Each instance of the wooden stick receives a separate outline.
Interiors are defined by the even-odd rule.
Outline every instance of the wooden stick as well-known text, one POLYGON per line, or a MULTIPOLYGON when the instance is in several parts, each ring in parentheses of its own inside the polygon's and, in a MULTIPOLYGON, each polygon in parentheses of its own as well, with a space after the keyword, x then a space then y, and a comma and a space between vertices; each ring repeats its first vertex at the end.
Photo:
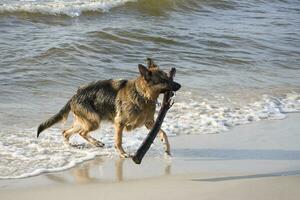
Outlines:
MULTIPOLYGON (((132 158, 132 159, 136 164, 140 164, 144 156, 152 144, 158 133, 159 132, 164 119, 167 112, 170 108, 172 106, 171 99, 172 95, 173 97, 173 91, 168 91, 164 93, 164 95, 162 105, 155 122, 154 125, 141 145, 135 154, 132 158)), ((173 67, 169 73, 170 80, 173 81, 174 75, 175 77, 176 69, 174 68, 173 67)))

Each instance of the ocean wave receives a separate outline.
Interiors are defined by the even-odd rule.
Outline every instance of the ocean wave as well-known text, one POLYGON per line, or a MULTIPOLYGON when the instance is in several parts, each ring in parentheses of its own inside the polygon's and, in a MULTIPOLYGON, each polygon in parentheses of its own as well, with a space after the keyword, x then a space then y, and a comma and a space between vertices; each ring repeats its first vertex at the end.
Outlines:
POLYGON ((255 7, 261 4, 268 3, 268 1, 244 1, 246 2, 223 0, 5 0, 0 3, 0 14, 27 14, 48 15, 61 16, 78 17, 84 13, 97 12, 104 13, 102 12, 107 12, 113 8, 125 5, 129 10, 134 9, 153 15, 160 15, 165 13, 165 11, 174 10, 186 13, 201 12, 217 12, 220 10, 234 10, 238 8, 242 9, 244 8, 255 7))
POLYGON ((99 12, 101 13, 109 11, 111 9, 119 6, 128 5, 127 8, 132 9, 136 9, 142 12, 154 15, 160 15, 166 11, 170 10, 189 11, 187 12, 198 11, 204 11, 206 12, 211 9, 207 9, 205 8, 220 9, 234 9, 236 4, 235 2, 224 0, 207 1, 205 0, 200 1, 194 0, 184 0, 186 1, 178 0, 54 0, 32 0, 28 1, 20 0, 14 0, 12 1, 5 1, 2 3, 0 3, 0 14, 23 14, 21 13, 29 14, 48 15, 61 16, 78 17, 84 13, 95 12, 99 12))
POLYGON ((79 16, 84 12, 106 12, 115 7, 123 5, 128 2, 133 2, 136 0, 69 0, 47 1, 43 1, 38 0, 34 1, 16 1, 4 3, 0 4, 0 13, 4 14, 7 13, 29 13, 34 14, 57 15, 66 15, 71 17, 75 17, 79 16))

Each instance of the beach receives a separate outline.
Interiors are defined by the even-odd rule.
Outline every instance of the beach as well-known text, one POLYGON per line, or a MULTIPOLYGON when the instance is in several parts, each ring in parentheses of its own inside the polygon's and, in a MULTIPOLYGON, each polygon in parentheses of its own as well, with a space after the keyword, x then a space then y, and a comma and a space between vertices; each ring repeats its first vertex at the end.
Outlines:
MULTIPOLYGON (((0 199, 78 199, 87 198, 114 199, 118 198, 129 199, 186 199, 299 199, 300 149, 299 123, 300 115, 300 2, 296 0, 276 1, 234 0, 42 0, 0 0, 0 199), (141 76, 138 65, 147 65, 147 58, 152 58, 155 64, 167 74, 172 67, 176 68, 175 80, 182 86, 173 98, 174 103, 164 119, 162 126, 170 141, 172 157, 165 156, 162 142, 157 138, 147 153, 141 165, 134 164, 131 159, 120 159, 115 147, 114 125, 103 120, 99 128, 89 134, 106 145, 102 148, 95 147, 76 133, 70 139, 71 145, 65 144, 62 132, 71 127, 74 117, 72 111, 65 122, 55 124, 44 131, 37 137, 37 130, 40 124, 56 115, 77 92, 91 83, 107 80, 125 80, 121 83, 133 82, 141 76)), ((123 134, 122 143, 124 150, 134 155, 149 131, 143 126, 123 134)), ((95 116, 103 112, 93 100, 87 103, 97 110, 95 116)), ((157 117, 162 101, 162 93, 155 103, 157 117)), ((147 81, 147 87, 157 88, 157 82, 147 81)))
POLYGON ((89 198, 112 199, 120 198, 127 199, 162 199, 181 199, 185 198, 216 199, 298 199, 300 195, 300 167, 299 124, 300 114, 292 114, 283 120, 262 121, 247 125, 239 126, 223 134, 203 135, 193 135, 172 137, 170 142, 173 150, 173 158, 155 158, 147 156, 141 165, 136 165, 129 159, 98 157, 94 160, 83 163, 71 169, 55 173, 44 174, 23 179, 7 180, 0 180, 0 199, 7 199, 76 199, 89 198))

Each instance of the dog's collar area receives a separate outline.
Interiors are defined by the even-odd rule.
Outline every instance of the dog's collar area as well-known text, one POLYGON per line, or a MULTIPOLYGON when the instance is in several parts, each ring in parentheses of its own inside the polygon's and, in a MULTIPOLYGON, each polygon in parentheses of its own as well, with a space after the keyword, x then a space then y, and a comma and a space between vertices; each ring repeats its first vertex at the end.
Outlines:
POLYGON ((143 101, 148 104, 156 104, 157 102, 157 100, 153 100, 149 99, 143 95, 137 90, 135 90, 136 94, 136 96, 137 96, 139 100, 143 101))
POLYGON ((137 97, 139 101, 143 101, 148 104, 156 104, 157 102, 157 100, 152 100, 146 97, 141 93, 135 83, 135 88, 134 93, 135 91, 135 96, 137 97))

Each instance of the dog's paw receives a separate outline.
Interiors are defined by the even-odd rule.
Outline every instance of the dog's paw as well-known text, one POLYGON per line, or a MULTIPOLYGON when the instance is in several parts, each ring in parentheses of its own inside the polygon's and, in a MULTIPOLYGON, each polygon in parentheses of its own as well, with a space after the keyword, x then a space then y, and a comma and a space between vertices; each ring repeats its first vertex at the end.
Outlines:
POLYGON ((64 139, 64 144, 68 146, 71 146, 71 144, 69 140, 65 138, 64 139))
POLYGON ((167 159, 170 159, 172 157, 170 152, 169 151, 165 151, 164 153, 164 157, 167 159))
POLYGON ((126 153, 121 153, 119 156, 122 158, 130 158, 132 156, 130 154, 126 153))
POLYGON ((99 141, 96 142, 92 144, 96 145, 94 146, 101 148, 105 146, 105 144, 99 141))

